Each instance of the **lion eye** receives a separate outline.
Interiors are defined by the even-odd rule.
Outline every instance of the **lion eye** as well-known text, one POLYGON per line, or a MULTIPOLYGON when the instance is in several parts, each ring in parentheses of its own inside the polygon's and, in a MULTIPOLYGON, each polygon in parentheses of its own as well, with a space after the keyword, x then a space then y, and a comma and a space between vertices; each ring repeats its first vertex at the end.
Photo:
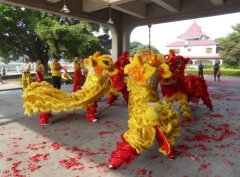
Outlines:
POLYGON ((126 61, 121 61, 122 65, 124 66, 128 64, 126 61))
POLYGON ((105 60, 105 61, 102 62, 106 65, 109 65, 109 62, 105 60))
POLYGON ((176 64, 177 62, 177 66, 181 66, 181 60, 177 60, 176 64))

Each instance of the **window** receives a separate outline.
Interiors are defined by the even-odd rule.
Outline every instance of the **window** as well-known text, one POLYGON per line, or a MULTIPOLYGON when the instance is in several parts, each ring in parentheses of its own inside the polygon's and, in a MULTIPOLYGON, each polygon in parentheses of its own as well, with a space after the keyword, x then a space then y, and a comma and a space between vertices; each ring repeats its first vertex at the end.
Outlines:
POLYGON ((216 53, 218 53, 222 50, 221 46, 217 45, 216 49, 216 53))
POLYGON ((211 54, 212 52, 212 48, 206 48, 206 52, 207 54, 211 54))
POLYGON ((175 52, 175 54, 180 54, 180 49, 173 49, 175 52))

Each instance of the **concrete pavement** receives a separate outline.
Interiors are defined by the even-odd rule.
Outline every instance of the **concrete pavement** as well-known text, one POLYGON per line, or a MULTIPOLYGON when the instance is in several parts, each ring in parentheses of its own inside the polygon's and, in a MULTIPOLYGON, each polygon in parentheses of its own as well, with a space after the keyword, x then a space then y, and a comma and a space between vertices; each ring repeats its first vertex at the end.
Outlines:
MULTIPOLYGON (((181 137, 177 139, 176 148, 178 155, 175 160, 170 160, 157 152, 158 146, 156 143, 138 158, 133 160, 129 165, 124 164, 118 170, 108 170, 108 159, 117 142, 120 138, 121 133, 127 129, 127 124, 128 116, 127 107, 122 98, 118 99, 114 105, 100 114, 98 123, 87 123, 85 116, 85 111, 81 110, 75 111, 74 115, 70 117, 67 113, 55 114, 52 119, 53 124, 45 127, 39 126, 37 114, 31 117, 24 116, 23 112, 21 94, 22 90, 8 90, 0 92, 0 177, 22 176, 31 177, 148 177, 200 177, 204 176, 215 177, 239 177, 240 171, 240 111, 239 107, 240 101, 240 78, 228 77, 222 77, 222 82, 216 82, 212 81, 212 77, 206 77, 208 84, 214 107, 214 112, 209 112, 207 108, 201 103, 197 105, 191 104, 194 120, 190 122, 182 122, 181 137)), ((99 108, 103 109, 106 104, 106 97, 99 102, 99 108)), ((64 85, 62 89, 71 93, 71 85, 64 85)), ((178 109, 177 103, 173 108, 178 109)))
POLYGON ((22 86, 20 84, 12 83, 4 83, 4 81, 2 85, 0 82, 0 91, 15 90, 22 89, 22 86))

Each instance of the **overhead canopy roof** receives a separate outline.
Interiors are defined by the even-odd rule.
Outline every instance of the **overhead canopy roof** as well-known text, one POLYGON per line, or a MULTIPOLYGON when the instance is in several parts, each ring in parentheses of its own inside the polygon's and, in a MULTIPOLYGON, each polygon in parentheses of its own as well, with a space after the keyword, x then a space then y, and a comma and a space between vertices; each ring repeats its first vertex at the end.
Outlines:
MULTIPOLYGON (((187 19, 208 16, 223 14, 228 13, 239 12, 240 6, 240 0, 65 0, 66 4, 71 11, 69 15, 73 17, 77 17, 83 19, 93 21, 100 23, 106 23, 109 17, 109 12, 108 7, 111 3, 112 10, 112 18, 116 25, 128 25, 135 26, 158 23, 187 19)), ((46 11, 57 14, 60 14, 60 10, 64 4, 63 0, 0 0, 1 3, 4 3, 16 5, 34 9, 37 10, 46 11)))

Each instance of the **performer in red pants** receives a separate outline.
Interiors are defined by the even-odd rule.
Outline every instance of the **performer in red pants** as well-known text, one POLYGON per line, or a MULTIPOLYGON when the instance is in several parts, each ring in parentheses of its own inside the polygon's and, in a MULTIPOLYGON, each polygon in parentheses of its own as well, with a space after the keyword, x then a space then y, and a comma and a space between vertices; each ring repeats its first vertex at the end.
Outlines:
MULTIPOLYGON (((129 64, 128 52, 126 51, 125 50, 117 60, 114 65, 114 69, 115 67, 118 71, 118 74, 114 75, 110 77, 111 82, 116 91, 117 91, 121 92, 126 103, 128 103, 128 97, 129 93, 128 93, 126 84, 124 80, 124 66, 128 64, 129 64)), ((116 100, 118 96, 116 95, 110 94, 109 98, 108 96, 107 104, 111 105, 116 100)))

